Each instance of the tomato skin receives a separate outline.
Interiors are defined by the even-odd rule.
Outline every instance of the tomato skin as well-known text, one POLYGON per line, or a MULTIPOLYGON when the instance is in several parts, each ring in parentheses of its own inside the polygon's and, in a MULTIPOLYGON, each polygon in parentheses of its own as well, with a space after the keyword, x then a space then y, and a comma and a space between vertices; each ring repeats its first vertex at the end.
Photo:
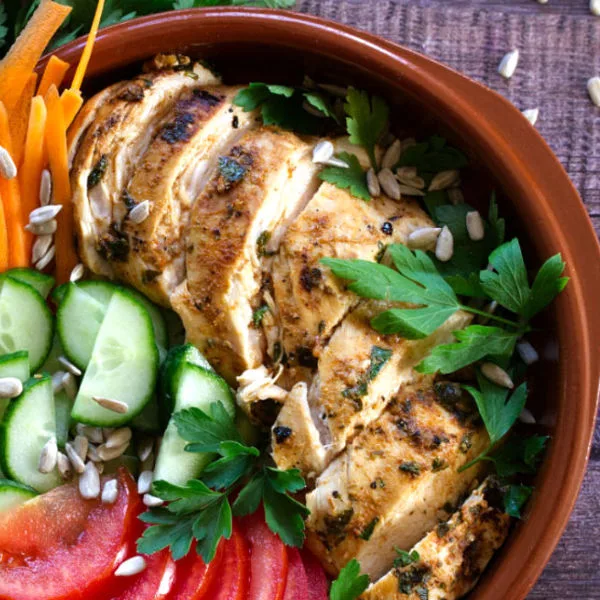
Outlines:
POLYGON ((297 548, 287 547, 288 561, 288 569, 287 580, 283 600, 309 600, 308 581, 306 571, 300 553, 297 548))
POLYGON ((206 596, 206 600, 247 600, 250 571, 250 559, 248 546, 238 527, 234 524, 232 536, 225 544, 223 559, 219 567, 218 575, 213 582, 213 585, 206 596))
POLYGON ((301 553, 307 579, 308 589, 308 600, 328 600, 328 594, 329 584, 323 568, 319 562, 309 550, 303 549, 301 553))
POLYGON ((288 564, 288 557, 285 545, 268 527, 261 511, 242 519, 242 525, 245 535, 250 547, 250 582, 248 591, 247 600, 283 600, 287 578, 288 564))
POLYGON ((143 507, 133 479, 124 469, 117 475, 119 492, 117 499, 112 505, 102 504, 100 500, 83 500, 75 484, 66 485, 39 496, 12 511, 4 519, 0 517, 0 600, 74 600, 106 597, 106 587, 117 565, 133 551, 135 522, 143 507))

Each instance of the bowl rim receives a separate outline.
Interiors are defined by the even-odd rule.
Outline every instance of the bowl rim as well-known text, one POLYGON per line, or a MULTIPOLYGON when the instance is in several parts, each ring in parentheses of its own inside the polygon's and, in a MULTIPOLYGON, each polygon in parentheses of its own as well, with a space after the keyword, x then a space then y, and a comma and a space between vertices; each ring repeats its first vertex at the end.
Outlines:
MULTIPOLYGON (((337 60, 354 60, 366 68, 374 68, 391 82, 399 78, 404 89, 410 93, 422 95, 432 112, 473 138, 481 150, 487 152, 504 187, 515 197, 528 200, 518 207, 522 217, 547 230, 537 249, 562 251, 571 280, 566 291, 557 302, 564 317, 558 324, 563 353, 574 363, 573 369, 565 369, 564 358, 561 363, 559 398, 554 436, 538 477, 538 485, 525 520, 512 535, 509 550, 481 580, 469 597, 473 599, 514 600, 525 598, 550 558, 568 522, 586 471, 598 405, 600 356, 593 341, 600 338, 600 316, 592 310, 594 300, 600 296, 600 246, 585 207, 562 165, 538 132, 527 122, 515 106, 495 92, 432 59, 383 38, 324 18, 288 11, 232 7, 214 7, 161 13, 138 18, 105 28, 99 33, 90 68, 97 74, 104 74, 111 69, 95 67, 95 56, 113 63, 112 69, 153 54, 155 49, 143 52, 150 40, 163 45, 166 52, 179 44, 174 32, 211 33, 213 46, 219 42, 270 39, 279 47, 307 47, 337 60), (123 56, 116 48, 122 49, 131 59, 121 63, 123 56), (568 396, 579 400, 568 406, 568 396), (234 32, 243 39, 230 40, 234 32)), ((79 38, 52 52, 73 65, 82 51, 86 38, 79 38)), ((39 63, 41 69, 50 54, 39 63)))

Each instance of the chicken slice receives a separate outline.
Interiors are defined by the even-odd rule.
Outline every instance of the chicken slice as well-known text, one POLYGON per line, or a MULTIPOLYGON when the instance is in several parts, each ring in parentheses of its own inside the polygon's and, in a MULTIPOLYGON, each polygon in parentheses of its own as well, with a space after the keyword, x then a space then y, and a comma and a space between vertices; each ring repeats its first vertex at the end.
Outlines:
POLYGON ((245 131, 254 124, 255 113, 243 111, 231 104, 240 87, 219 87, 194 88, 185 91, 169 112, 158 133, 144 154, 126 189, 126 195, 130 211, 141 202, 148 203, 149 217, 136 224, 134 218, 125 218, 122 228, 130 243, 130 250, 124 262, 113 262, 113 271, 116 277, 136 287, 154 301, 165 306, 170 306, 169 296, 185 277, 185 229, 189 221, 189 213, 193 202, 200 194, 222 151, 242 136, 245 131))
POLYGON ((503 512, 496 483, 488 478, 474 491, 448 521, 441 523, 414 546, 413 550, 418 553, 419 559, 414 563, 392 569, 379 580, 373 583, 361 597, 362 600, 420 600, 424 598, 431 600, 457 600, 472 590, 496 550, 504 543, 509 531, 510 517, 503 512))
POLYGON ((83 111, 89 116, 82 118, 80 130, 86 127, 82 135, 74 134, 77 149, 73 151, 71 174, 72 196, 75 207, 75 219, 79 241, 79 251, 83 260, 94 273, 113 276, 112 263, 126 260, 129 252, 129 241, 122 231, 122 221, 128 211, 127 198, 123 193, 137 164, 180 94, 191 88, 219 84, 219 79, 201 65, 194 65, 188 70, 161 70, 141 75, 114 88, 112 92, 91 100, 94 108, 83 111))
POLYGON ((406 242, 409 234, 417 228, 433 225, 428 216, 411 200, 394 201, 384 196, 365 202, 352 196, 349 192, 328 183, 323 183, 314 197, 288 230, 282 241, 279 253, 273 263, 274 300, 278 308, 284 348, 293 363, 318 354, 335 327, 358 301, 356 295, 345 290, 345 285, 320 264, 321 257, 372 260, 382 257, 386 244, 406 242))
POLYGON ((428 531, 434 527, 445 504, 456 504, 481 469, 477 465, 459 474, 457 470, 478 455, 490 442, 483 427, 474 424, 477 410, 473 407, 473 417, 466 417, 439 403, 430 377, 425 377, 421 383, 402 388, 379 418, 368 425, 328 467, 317 480, 315 489, 307 496, 307 507, 312 511, 307 521, 307 544, 331 574, 336 574, 350 559, 355 558, 360 562, 362 570, 374 578, 382 576, 390 567, 396 554, 394 548, 409 549, 428 531))
POLYGON ((188 235, 186 260, 187 278, 171 298, 173 306, 184 322, 188 340, 203 352, 219 372, 232 383, 242 371, 260 366, 264 360, 265 341, 261 329, 253 325, 253 311, 259 307, 263 270, 267 271, 269 258, 278 248, 281 236, 315 193, 317 166, 311 160, 311 146, 293 134, 263 127, 246 133, 229 151, 227 155, 219 157, 219 167, 192 208, 188 235))

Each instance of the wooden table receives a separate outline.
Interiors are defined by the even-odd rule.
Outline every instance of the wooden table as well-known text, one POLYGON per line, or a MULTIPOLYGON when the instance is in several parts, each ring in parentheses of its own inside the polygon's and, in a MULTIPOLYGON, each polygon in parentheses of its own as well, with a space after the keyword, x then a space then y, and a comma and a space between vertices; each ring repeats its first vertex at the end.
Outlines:
MULTIPOLYGON (((544 6, 533 0, 300 0, 299 10, 341 21, 386 37, 442 61, 491 87, 507 97, 522 109, 540 106, 539 129, 564 165, 580 192, 596 228, 600 233, 600 108, 595 108, 588 99, 585 85, 588 78, 600 74, 600 18, 590 15, 587 0, 551 0, 544 6), (517 73, 507 83, 496 74, 497 64, 504 53, 514 47, 519 48, 522 56, 517 73)), ((600 426, 597 426, 588 472, 569 526, 544 573, 529 597, 533 599, 600 598, 600 426)))

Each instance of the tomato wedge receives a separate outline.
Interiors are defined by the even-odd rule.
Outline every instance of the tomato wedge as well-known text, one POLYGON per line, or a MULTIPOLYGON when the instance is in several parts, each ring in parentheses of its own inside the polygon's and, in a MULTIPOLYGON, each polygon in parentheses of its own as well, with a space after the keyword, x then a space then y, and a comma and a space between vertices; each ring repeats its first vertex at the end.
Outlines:
POLYGON ((307 579, 308 589, 308 600, 328 600, 328 590, 329 586, 327 578, 323 569, 319 562, 310 551, 303 549, 301 553, 307 579))
POLYGON ((250 581, 247 600, 283 600, 287 577, 288 565, 288 557, 285 545, 268 527, 260 511, 243 519, 241 523, 250 546, 250 581))
POLYGON ((309 600, 308 581, 306 571, 299 551, 295 548, 291 547, 287 549, 288 559, 288 569, 287 580, 283 600, 309 600))
POLYGON ((132 478, 124 469, 118 473, 118 497, 112 505, 102 504, 100 500, 83 500, 75 484, 62 486, 29 501, 0 518, 0 600, 76 600, 80 598, 104 598, 103 591, 115 568, 133 549, 136 517, 143 507, 132 478))
POLYGON ((247 595, 250 566, 248 547, 244 538, 234 522, 232 537, 224 543, 223 560, 219 566, 218 575, 213 581, 213 585, 206 595, 206 600, 247 600, 247 595))

